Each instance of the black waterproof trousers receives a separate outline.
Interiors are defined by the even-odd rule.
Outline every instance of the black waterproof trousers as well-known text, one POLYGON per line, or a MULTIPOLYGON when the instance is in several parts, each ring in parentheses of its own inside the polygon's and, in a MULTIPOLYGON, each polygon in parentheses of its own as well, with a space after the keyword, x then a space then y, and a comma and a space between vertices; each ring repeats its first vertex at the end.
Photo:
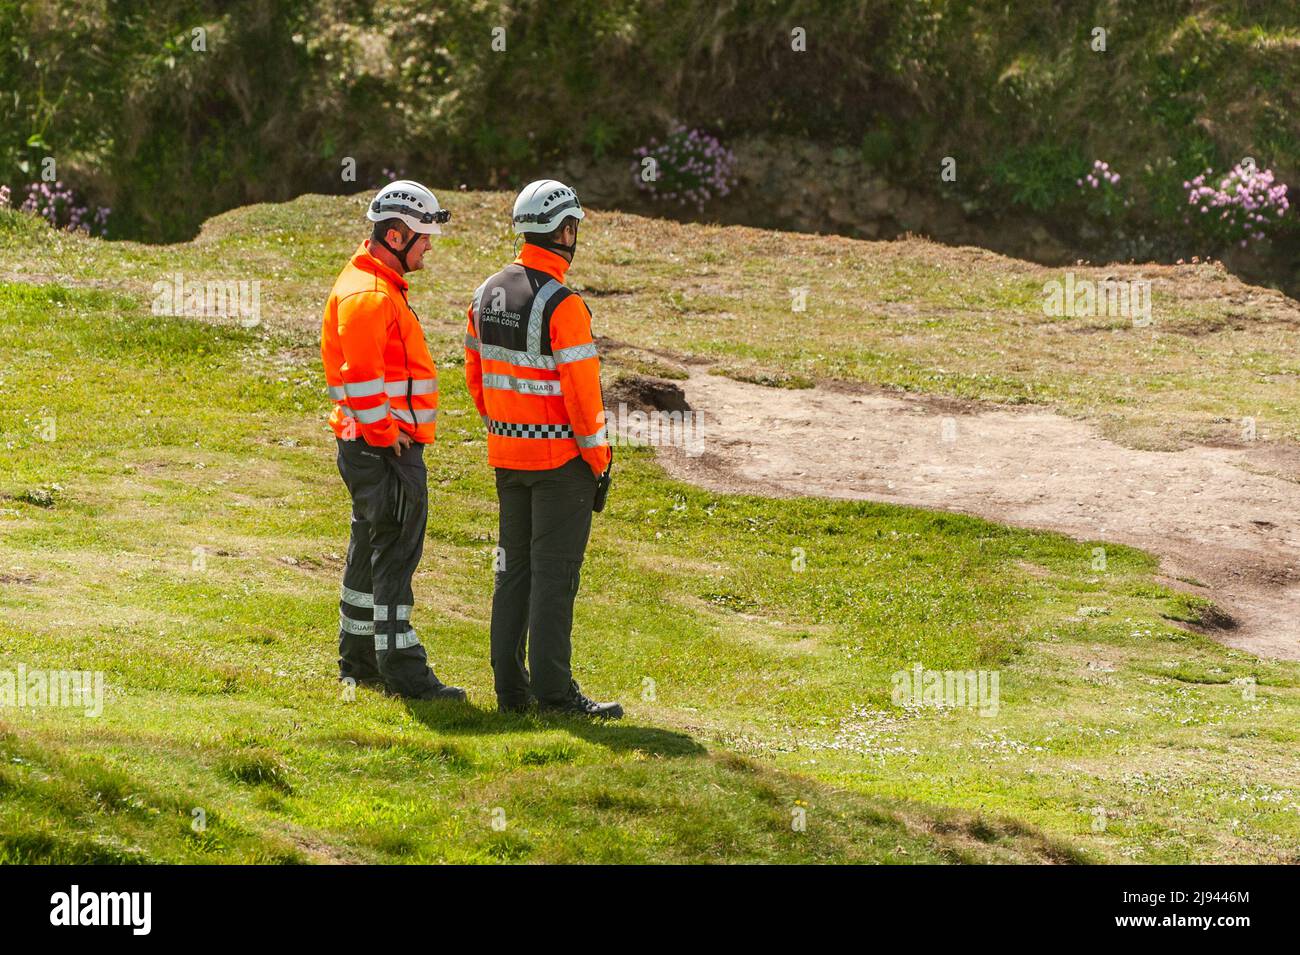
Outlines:
POLYGON ((359 439, 350 441, 338 440, 338 469, 352 497, 351 535, 341 591, 339 658, 340 677, 362 683, 382 683, 393 694, 416 697, 438 685, 427 664, 426 652, 410 622, 413 603, 412 578, 421 558, 428 513, 427 473, 423 459, 424 445, 417 442, 397 456, 392 448, 374 447, 359 439))
POLYGON ((496 479, 500 510, 490 640, 491 659, 498 702, 507 706, 524 706, 530 695, 545 703, 562 703, 569 693, 573 608, 580 581, 580 571, 591 527, 596 477, 580 456, 555 469, 533 471, 496 468, 496 479))

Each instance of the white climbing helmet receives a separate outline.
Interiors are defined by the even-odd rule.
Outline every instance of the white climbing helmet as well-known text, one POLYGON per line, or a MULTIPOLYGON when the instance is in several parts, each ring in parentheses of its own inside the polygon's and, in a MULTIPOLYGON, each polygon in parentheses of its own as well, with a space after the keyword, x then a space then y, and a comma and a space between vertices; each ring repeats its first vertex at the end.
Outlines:
POLYGON ((513 227, 515 233, 550 233, 567 216, 580 220, 585 217, 576 192, 570 187, 556 180, 546 179, 529 183, 517 196, 513 209, 513 227))
POLYGON ((439 235, 443 232, 439 225, 450 220, 450 211, 441 208, 434 194, 422 184, 408 180, 397 180, 380 189, 368 207, 367 218, 374 223, 396 217, 417 233, 439 235))

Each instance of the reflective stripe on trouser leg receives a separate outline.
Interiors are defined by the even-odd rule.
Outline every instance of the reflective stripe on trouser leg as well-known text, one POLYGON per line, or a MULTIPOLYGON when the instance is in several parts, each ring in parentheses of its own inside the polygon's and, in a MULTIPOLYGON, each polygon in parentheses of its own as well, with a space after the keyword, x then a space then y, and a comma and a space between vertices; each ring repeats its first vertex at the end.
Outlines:
MULTIPOLYGON (((356 513, 354 509, 339 602, 339 674, 341 679, 350 679, 358 682, 378 680, 380 676, 374 646, 372 609, 370 528, 368 522, 356 513)), ((340 454, 340 471, 346 467, 340 454)))
POLYGON ((381 679, 388 691, 406 696, 418 696, 434 686, 425 652, 410 627, 410 610, 401 610, 402 621, 393 607, 409 608, 413 602, 410 582, 421 556, 427 509, 427 480, 423 460, 423 444, 415 444, 398 457, 376 453, 361 442, 339 442, 339 468, 352 496, 354 515, 354 539, 363 538, 350 551, 350 565, 343 583, 356 594, 371 595, 372 607, 353 609, 351 603, 341 602, 342 614, 354 622, 343 625, 366 633, 342 633, 341 645, 373 661, 373 676, 381 679), (401 486, 405 501, 402 521, 397 520, 397 488, 401 486))
POLYGON ((392 622, 396 624, 396 629, 390 630, 386 625, 390 620, 390 607, 386 605, 375 605, 374 610, 376 628, 374 632, 376 651, 394 649, 404 649, 421 645, 414 628, 410 626, 410 618, 412 609, 411 605, 396 605, 392 622))
POLYGON ((376 624, 373 641, 380 671, 389 690, 404 695, 417 696, 434 685, 425 650, 411 625, 411 609, 414 602, 412 578, 422 555, 427 513, 427 475, 423 459, 424 445, 416 443, 404 451, 402 456, 383 457, 385 479, 372 502, 376 515, 372 528, 371 543, 374 554, 372 569, 376 624))

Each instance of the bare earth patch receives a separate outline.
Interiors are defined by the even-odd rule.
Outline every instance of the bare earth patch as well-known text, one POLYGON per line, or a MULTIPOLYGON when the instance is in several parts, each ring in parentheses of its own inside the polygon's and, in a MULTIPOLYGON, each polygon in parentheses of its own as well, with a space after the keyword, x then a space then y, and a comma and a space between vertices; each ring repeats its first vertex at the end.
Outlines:
POLYGON ((1062 532, 1081 540, 1114 541, 1158 554, 1169 585, 1210 598, 1224 613, 1213 633, 1226 644, 1265 657, 1300 659, 1300 449, 1274 443, 1231 447, 1193 447, 1175 452, 1133 450, 1106 440, 1091 426, 1047 411, 907 396, 836 384, 801 390, 764 387, 713 375, 695 365, 683 385, 690 406, 705 417, 704 454, 693 457, 666 447, 660 457, 673 476, 721 491, 871 500, 967 513, 1003 523, 1062 532))

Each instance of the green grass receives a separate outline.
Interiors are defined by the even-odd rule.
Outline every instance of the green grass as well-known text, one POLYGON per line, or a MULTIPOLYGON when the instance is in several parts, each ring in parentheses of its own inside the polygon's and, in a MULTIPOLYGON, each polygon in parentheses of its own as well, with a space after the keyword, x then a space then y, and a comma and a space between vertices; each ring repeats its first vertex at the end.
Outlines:
MULTIPOLYGON (((890 243, 676 223, 630 215, 594 212, 586 225, 572 282, 587 295, 598 334, 666 356, 703 358, 731 377, 783 387, 803 387, 825 377, 906 391, 1015 404, 1033 403, 1091 422, 1116 441, 1143 448, 1172 449, 1203 441, 1240 444, 1243 418, 1254 418, 1260 441, 1300 441, 1300 366, 1293 346, 1300 310, 1276 293, 1243 285, 1212 265, 1072 267, 1077 279, 1151 279, 1153 325, 1139 328, 1121 317, 1047 317, 1043 309, 1045 282, 1064 280, 1064 273, 970 249, 953 249, 916 239, 890 243), (792 312, 792 289, 807 288, 805 312, 792 312)), ((195 242, 164 247, 94 241, 52 232, 26 216, 0 211, 0 278, 111 286, 149 304, 154 283, 180 273, 187 279, 258 280, 265 324, 308 350, 318 329, 320 304, 340 262, 360 241, 363 197, 305 196, 286 204, 245 207, 212 219, 195 242)), ((410 296, 443 363, 459 361, 468 292, 511 255, 507 194, 445 191, 458 225, 434 249, 410 296)))
MULTIPOLYGON (((453 358, 463 275, 501 249, 460 238, 444 250, 453 267, 416 278, 418 303, 444 370, 439 440, 428 456, 432 521, 416 588, 415 621, 440 675, 471 690, 471 705, 404 704, 362 689, 348 702, 335 680, 335 618, 349 503, 335 469, 311 321, 286 321, 323 296, 344 251, 343 201, 308 200, 222 217, 196 245, 161 251, 53 237, 53 253, 32 247, 23 223, 0 229, 0 256, 33 251, 30 279, 69 267, 62 284, 0 284, 0 522, 0 668, 102 669, 110 689, 100 718, 56 708, 0 709, 0 861, 1154 861, 1295 861, 1300 815, 1293 756, 1300 733, 1300 666, 1260 661, 1178 627, 1198 609, 1155 583, 1150 556, 1108 543, 1106 572, 1091 570, 1093 543, 1002 527, 971 518, 873 504, 722 496, 668 480, 644 449, 621 454, 619 485, 594 529, 575 626, 575 675, 594 696, 623 699, 629 719, 611 727, 494 714, 486 642, 496 508, 482 435, 453 358), (250 267, 277 272, 262 293, 270 328, 245 329, 149 315, 150 282, 180 269, 201 277, 250 267), (998 671, 999 713, 894 706, 890 675, 921 662, 926 668, 998 671), (303 242, 306 209, 328 212, 314 240, 303 242)), ((589 285, 634 286, 598 261, 589 285)))

